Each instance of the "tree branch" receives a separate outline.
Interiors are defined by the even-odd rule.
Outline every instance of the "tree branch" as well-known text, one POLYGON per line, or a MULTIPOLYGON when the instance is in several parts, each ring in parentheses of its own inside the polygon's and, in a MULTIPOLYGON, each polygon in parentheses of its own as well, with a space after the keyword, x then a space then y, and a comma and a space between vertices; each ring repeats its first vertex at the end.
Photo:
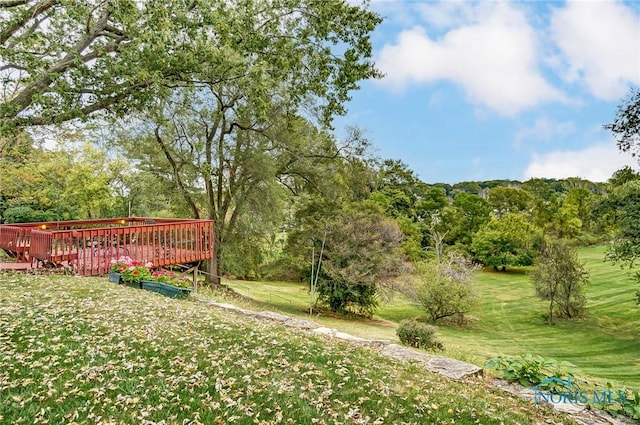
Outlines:
MULTIPOLYGON (((3 118, 7 118, 8 115, 16 115, 23 111, 32 103, 33 97, 36 93, 43 91, 54 81, 55 76, 64 71, 78 61, 78 56, 97 38, 99 33, 105 29, 109 16, 109 5, 106 1, 101 15, 94 28, 93 28, 71 48, 71 52, 67 53, 62 59, 48 68, 40 79, 35 81, 28 85, 13 99, 8 103, 8 107, 3 114, 3 118)), ((93 57, 92 54, 87 56, 93 57)))
POLYGON ((23 5, 28 3, 28 0, 0 0, 0 8, 8 8, 23 5))
POLYGON ((193 217, 197 219, 199 218, 199 212, 195 203, 189 194, 184 185, 180 176, 179 169, 173 157, 169 151, 161 136, 159 132, 160 128, 159 126, 155 126, 154 132, 155 140, 162 150, 172 169, 175 181, 180 191, 188 205, 192 211, 193 217))
MULTIPOLYGON (((4 44, 16 31, 25 26, 28 21, 35 18, 49 9, 58 3, 58 0, 46 0, 41 3, 35 5, 25 12, 22 18, 0 32, 0 44, 4 44)), ((0 7, 10 7, 27 4, 27 1, 5 1, 0 2, 0 7)))
POLYGON ((85 116, 97 111, 103 110, 107 107, 127 98, 132 93, 150 85, 145 82, 130 86, 113 96, 103 98, 96 102, 79 109, 72 110, 56 115, 38 116, 18 117, 7 120, 11 125, 22 126, 35 126, 52 124, 64 121, 79 116, 85 116))

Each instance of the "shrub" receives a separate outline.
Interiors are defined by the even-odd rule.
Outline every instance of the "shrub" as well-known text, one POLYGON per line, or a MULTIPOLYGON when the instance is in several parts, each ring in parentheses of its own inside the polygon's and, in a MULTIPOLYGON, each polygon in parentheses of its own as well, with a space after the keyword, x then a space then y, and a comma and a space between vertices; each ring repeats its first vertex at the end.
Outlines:
POLYGON ((485 363, 485 369, 495 369, 508 381, 517 382, 521 385, 527 387, 535 386, 541 389, 558 392, 568 391, 566 387, 548 379, 554 377, 564 380, 570 380, 572 391, 583 391, 587 392, 593 389, 610 392, 610 397, 603 397, 601 402, 595 399, 587 401, 589 406, 606 411, 612 416, 623 415, 635 419, 640 419, 640 393, 636 390, 631 390, 624 388, 615 388, 608 382, 605 388, 586 380, 578 376, 579 369, 570 362, 548 359, 530 354, 511 356, 505 355, 492 358, 485 363))
POLYGON ((431 321, 435 322, 447 318, 453 318, 457 324, 463 323, 465 315, 474 309, 478 303, 479 297, 473 286, 473 278, 480 268, 460 254, 451 252, 444 256, 440 263, 434 262, 425 262, 416 265, 417 281, 413 294, 407 294, 419 303, 428 313, 431 321))
MULTIPOLYGON (((555 377, 563 380, 570 378, 575 383, 582 381, 576 379, 577 367, 569 362, 563 361, 559 362, 554 359, 546 359, 538 355, 526 354, 525 355, 511 356, 507 355, 499 356, 490 359, 485 363, 485 368, 490 369, 495 369, 502 374, 503 378, 509 381, 515 381, 524 386, 530 386, 539 384, 548 378, 555 377)), ((547 389, 554 389, 552 381, 551 388, 543 387, 547 389)))
POLYGON ((40 222, 47 221, 53 221, 57 218, 54 213, 50 211, 38 211, 28 206, 17 206, 15 207, 10 207, 5 210, 3 214, 6 223, 40 222))
POLYGON ((606 389, 611 392, 612 395, 610 403, 594 403, 595 407, 607 411, 612 416, 623 415, 635 419, 640 419, 640 392, 637 390, 631 390, 624 388, 620 389, 616 389, 608 382, 606 389))
POLYGON ((433 326, 419 322, 414 319, 408 319, 402 321, 398 327, 396 333, 402 343, 409 346, 417 348, 426 349, 442 350, 443 346, 436 338, 436 328, 433 326))

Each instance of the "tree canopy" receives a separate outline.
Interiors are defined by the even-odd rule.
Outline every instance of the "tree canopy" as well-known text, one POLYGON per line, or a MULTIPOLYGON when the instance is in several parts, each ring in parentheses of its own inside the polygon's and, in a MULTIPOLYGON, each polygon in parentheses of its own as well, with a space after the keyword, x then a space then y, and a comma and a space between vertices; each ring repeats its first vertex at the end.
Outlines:
POLYGON ((471 249, 477 259, 486 265, 493 266, 495 270, 499 267, 504 270, 507 266, 522 266, 531 265, 533 261, 533 235, 535 234, 533 226, 527 222, 526 217, 521 213, 508 213, 502 217, 494 216, 474 236, 471 249))
POLYGON ((604 127, 612 132, 616 138, 617 146, 621 151, 630 153, 634 156, 640 155, 640 88, 631 89, 627 98, 618 106, 615 118, 613 122, 605 125, 604 127))
POLYGON ((153 0, 137 1, 89 0, 81 2, 66 0, 16 0, 0 2, 0 71, 3 87, 0 109, 1 130, 8 130, 19 126, 57 123, 103 111, 123 115, 147 106, 161 91, 198 83, 217 84, 230 83, 240 78, 254 82, 251 95, 272 94, 275 88, 290 99, 288 111, 294 111, 306 101, 327 124, 333 115, 342 113, 350 91, 357 88, 359 80, 379 76, 371 61, 370 34, 381 20, 377 15, 360 7, 336 0, 319 2, 311 0, 250 0, 239 3, 198 0, 153 0))

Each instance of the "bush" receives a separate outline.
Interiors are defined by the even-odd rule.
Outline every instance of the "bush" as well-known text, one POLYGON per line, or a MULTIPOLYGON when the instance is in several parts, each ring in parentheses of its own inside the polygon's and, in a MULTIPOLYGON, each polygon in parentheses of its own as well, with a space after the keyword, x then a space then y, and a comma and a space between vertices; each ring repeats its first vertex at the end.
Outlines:
POLYGON ((633 419, 640 419, 640 393, 636 390, 629 390, 625 388, 615 388, 609 383, 604 387, 585 380, 578 375, 579 369, 570 362, 547 359, 529 354, 514 356, 503 355, 489 359, 485 364, 485 369, 495 369, 508 381, 517 382, 521 385, 527 387, 535 386, 541 389, 558 392, 567 392, 567 387, 547 379, 555 377, 565 381, 570 379, 572 391, 610 391, 611 397, 603 397, 601 402, 596 399, 588 401, 588 405, 608 412, 611 416, 624 415, 633 419), (549 382, 541 385, 545 381, 549 382))
POLYGON ((435 322, 447 318, 452 318, 458 324, 463 324, 465 315, 474 309, 478 303, 479 297, 473 286, 473 278, 480 268, 458 253, 449 252, 443 259, 441 263, 427 262, 416 265, 417 279, 413 293, 407 294, 420 304, 428 313, 431 321, 435 322))
POLYGON ((441 350, 443 349, 443 345, 437 340, 435 335, 436 329, 434 326, 419 322, 414 319, 408 319, 402 321, 398 327, 396 333, 402 343, 415 348, 441 350))
MULTIPOLYGON (((529 354, 513 356, 506 355, 499 356, 489 359, 485 364, 485 368, 490 369, 495 369, 500 372, 505 380, 517 382, 523 386, 529 386, 538 385, 548 378, 555 377, 564 380, 570 378, 574 384, 583 381, 580 379, 576 379, 577 367, 569 362, 563 361, 559 362, 554 359, 546 359, 540 356, 529 354)), ((556 382, 552 382, 540 388, 553 390, 556 382)))
POLYGON ((8 208, 4 211, 3 215, 6 223, 15 223, 34 222, 55 221, 55 213, 48 211, 37 211, 28 206, 17 206, 8 208))

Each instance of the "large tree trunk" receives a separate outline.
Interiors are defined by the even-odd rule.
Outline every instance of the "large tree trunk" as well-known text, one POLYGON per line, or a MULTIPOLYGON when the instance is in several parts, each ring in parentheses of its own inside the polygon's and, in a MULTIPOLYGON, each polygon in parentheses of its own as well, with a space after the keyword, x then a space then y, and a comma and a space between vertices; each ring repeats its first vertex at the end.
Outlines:
POLYGON ((207 264, 207 272, 205 282, 215 285, 220 285, 221 281, 221 265, 220 261, 221 249, 220 233, 221 229, 214 228, 213 252, 212 257, 207 264))
POLYGON ((206 279, 204 280, 208 283, 216 285, 220 285, 221 281, 220 277, 218 273, 219 263, 216 252, 214 254, 208 263, 206 279))

